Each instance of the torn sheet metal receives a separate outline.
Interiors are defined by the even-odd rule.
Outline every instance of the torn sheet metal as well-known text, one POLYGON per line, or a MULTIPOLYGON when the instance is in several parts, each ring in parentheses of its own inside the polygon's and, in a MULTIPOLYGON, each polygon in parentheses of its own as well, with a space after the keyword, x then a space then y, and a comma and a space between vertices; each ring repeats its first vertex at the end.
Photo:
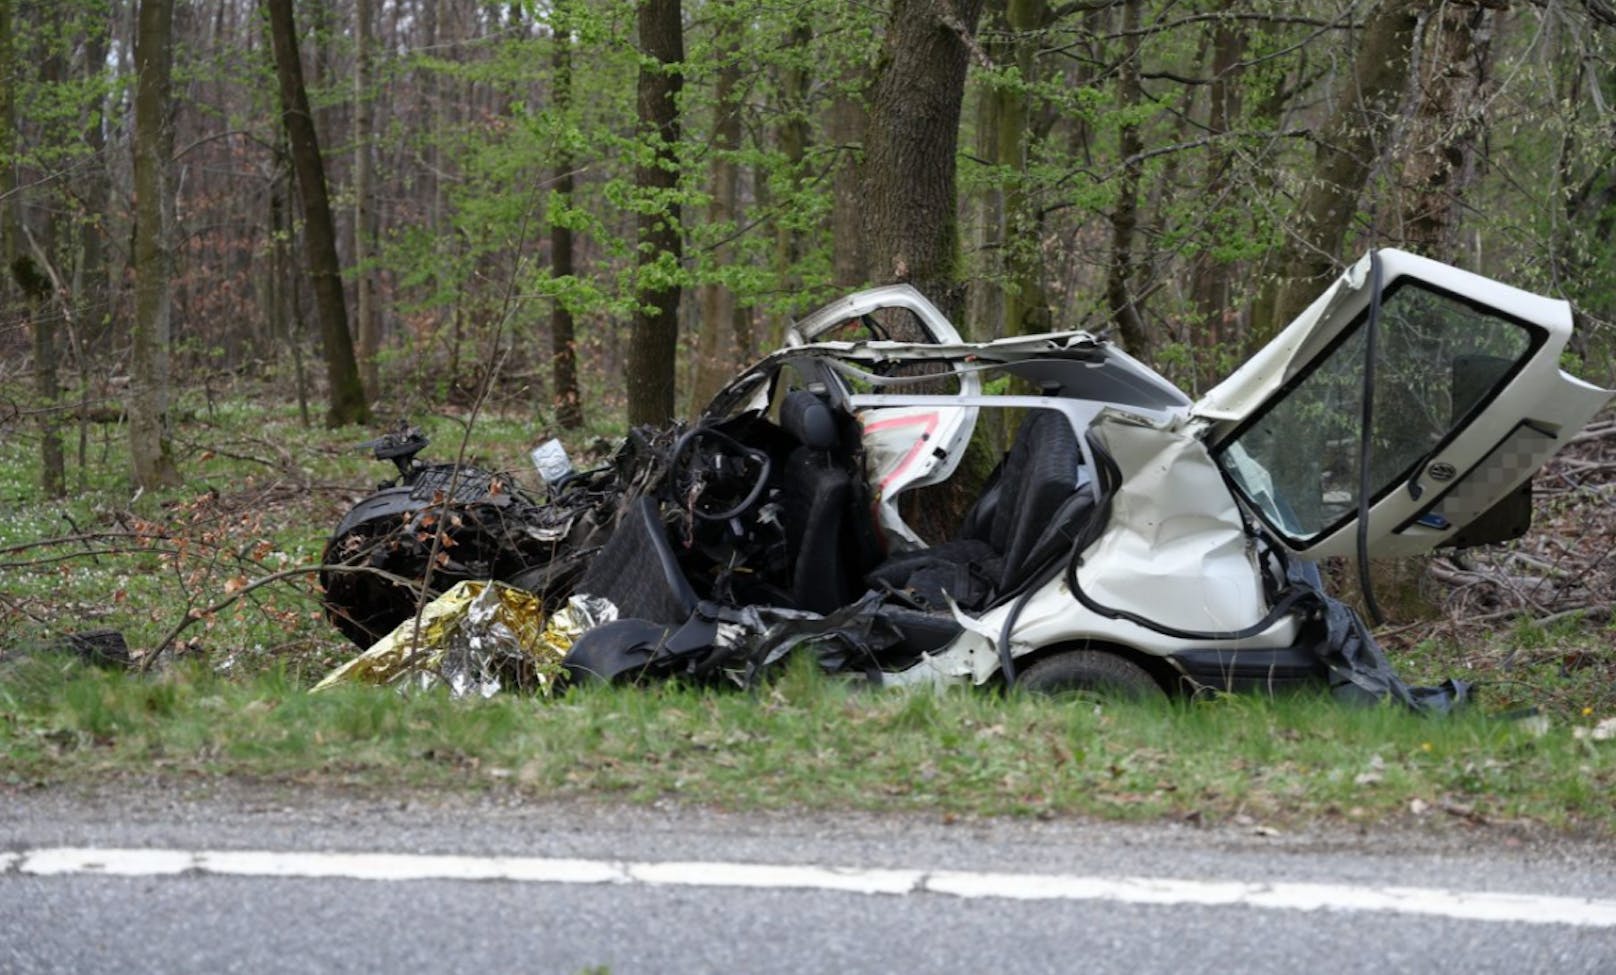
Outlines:
POLYGON ((1224 632, 1243 629, 1261 620, 1266 612, 1265 597, 1242 514, 1205 446, 1178 421, 1162 422, 1115 410, 1105 410, 1090 426, 1120 470, 1121 479, 1110 500, 1110 518, 1103 533, 1083 554, 1078 578, 1085 592, 1102 606, 1140 616, 1179 630, 1224 632))
POLYGON ((366 651, 333 671, 314 688, 316 692, 342 683, 357 682, 426 688, 443 685, 455 696, 489 697, 509 686, 549 693, 554 689, 564 653, 556 644, 567 643, 588 626, 590 617, 582 613, 550 628, 539 596, 498 583, 462 581, 422 609, 419 624, 411 617, 366 651))

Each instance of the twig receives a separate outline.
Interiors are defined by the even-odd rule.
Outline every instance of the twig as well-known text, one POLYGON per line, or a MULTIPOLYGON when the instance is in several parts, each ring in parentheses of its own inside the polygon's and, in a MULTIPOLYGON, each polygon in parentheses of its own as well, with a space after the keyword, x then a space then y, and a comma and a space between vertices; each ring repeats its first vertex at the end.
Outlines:
POLYGON ((376 575, 409 588, 414 588, 417 582, 374 567, 338 564, 323 564, 312 566, 300 566, 274 572, 255 580, 228 594, 221 600, 201 610, 189 606, 181 619, 152 651, 141 658, 139 669, 142 673, 150 669, 161 655, 186 630, 196 623, 219 613, 260 588, 285 579, 327 571, 353 572, 376 575))

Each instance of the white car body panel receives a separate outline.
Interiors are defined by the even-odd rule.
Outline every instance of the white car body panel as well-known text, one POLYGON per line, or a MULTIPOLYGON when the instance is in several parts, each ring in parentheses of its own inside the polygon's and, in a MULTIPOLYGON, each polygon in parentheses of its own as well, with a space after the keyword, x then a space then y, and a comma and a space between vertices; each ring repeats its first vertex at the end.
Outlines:
MULTIPOLYGON (((1614 395, 1559 370, 1559 358, 1572 332, 1572 311, 1566 302, 1540 296, 1403 251, 1379 250, 1383 295, 1407 283, 1452 297, 1449 303, 1473 308, 1478 317, 1502 320, 1531 332, 1535 341, 1483 400, 1484 408, 1453 419, 1439 441, 1400 482, 1374 484, 1368 523, 1368 552, 1378 558, 1422 554, 1448 541, 1526 480, 1614 395)), ((1268 345, 1195 404, 1193 414, 1207 425, 1207 440, 1216 446, 1233 439, 1252 422, 1260 419, 1363 321, 1372 299, 1371 255, 1364 257, 1268 345)), ((1276 529, 1282 545, 1309 559, 1356 554, 1357 515, 1317 534, 1288 535, 1285 514, 1259 498, 1264 493, 1277 496, 1270 473, 1241 447, 1223 451, 1224 466, 1252 491, 1243 496, 1247 506, 1276 529)), ((1298 452, 1322 450, 1323 444, 1301 443, 1290 445, 1298 452)), ((1317 482, 1312 488, 1326 498, 1329 490, 1317 482)), ((1377 391, 1377 404, 1389 395, 1377 391)))
MULTIPOLYGON (((1162 657, 1207 647, 1262 651, 1289 647, 1299 638, 1301 619, 1286 613, 1265 624, 1270 610, 1246 512, 1261 515, 1260 506, 1241 493, 1239 484, 1271 484, 1257 460, 1225 445, 1361 323, 1371 302, 1372 263, 1366 255, 1267 346, 1195 403, 1149 367, 1084 332, 1021 336, 984 343, 966 343, 930 302, 907 285, 873 289, 847 297, 799 321, 774 358, 818 354, 848 381, 841 400, 859 420, 877 522, 897 549, 926 545, 898 515, 897 499, 907 489, 943 481, 955 471, 982 407, 1060 410, 1080 435, 1094 431, 1122 472, 1105 531, 1085 549, 1075 575, 1090 605, 1077 599, 1063 573, 1037 586, 1018 609, 1004 603, 974 617, 954 607, 961 635, 905 670, 884 674, 886 684, 985 682, 999 674, 1001 629, 1010 612, 1017 612, 1007 654, 1014 659, 1055 646, 1113 646, 1162 657), (984 395, 977 370, 1001 361, 1094 350, 1094 398, 984 395), (822 341, 841 324, 887 307, 911 310, 934 342, 822 341), (877 375, 878 367, 931 359, 951 360, 960 395, 910 393, 905 381, 877 375)), ((1379 251, 1382 293, 1404 280, 1432 287, 1536 329, 1536 342, 1483 409, 1463 421, 1413 472, 1414 489, 1399 484, 1370 507, 1370 551, 1378 556, 1426 551, 1446 540, 1529 476, 1613 395, 1559 371, 1558 360, 1572 329, 1570 306, 1401 251, 1379 251), (1444 463, 1464 474, 1439 485, 1430 474, 1444 463), (1438 530, 1416 519, 1439 508, 1448 525, 1438 530)), ((1324 535, 1295 546, 1279 532, 1276 541, 1307 558, 1351 554, 1356 521, 1350 518, 1324 535)))
POLYGON ((1202 442, 1187 433, 1181 423, 1161 423, 1107 409, 1090 425, 1120 469, 1122 479, 1113 496, 1105 532, 1081 555, 1077 578, 1084 592, 1099 605, 1148 618, 1164 627, 1182 631, 1221 633, 1243 630, 1260 622, 1266 610, 1261 574, 1243 514, 1202 442))

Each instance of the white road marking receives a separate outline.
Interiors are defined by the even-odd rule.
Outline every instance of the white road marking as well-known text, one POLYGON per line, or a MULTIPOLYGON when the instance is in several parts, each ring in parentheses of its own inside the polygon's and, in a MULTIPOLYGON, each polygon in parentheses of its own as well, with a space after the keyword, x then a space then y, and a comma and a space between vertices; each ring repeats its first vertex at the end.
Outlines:
POLYGON ((169 876, 188 873, 227 876, 355 879, 372 881, 467 880, 541 883, 796 889, 897 896, 934 894, 969 899, 1096 901, 1158 905, 1194 904, 1282 910, 1372 912, 1445 917, 1473 921, 1616 928, 1616 900, 1512 893, 1288 882, 1262 883, 1155 878, 857 868, 813 865, 718 862, 626 862, 561 858, 361 853, 64 848, 0 852, 0 873, 36 876, 95 875, 122 876, 169 876))

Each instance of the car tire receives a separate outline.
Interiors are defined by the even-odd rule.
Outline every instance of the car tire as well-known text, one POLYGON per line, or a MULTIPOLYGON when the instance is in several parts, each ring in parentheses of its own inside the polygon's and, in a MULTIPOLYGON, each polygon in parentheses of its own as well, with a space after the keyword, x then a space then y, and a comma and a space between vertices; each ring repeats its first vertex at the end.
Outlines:
POLYGON ((1079 694, 1144 701, 1165 699, 1165 691, 1143 667, 1113 653, 1093 650, 1077 650, 1064 652, 1038 660, 1023 671, 1016 680, 1016 686, 1028 692, 1052 696, 1079 694))

